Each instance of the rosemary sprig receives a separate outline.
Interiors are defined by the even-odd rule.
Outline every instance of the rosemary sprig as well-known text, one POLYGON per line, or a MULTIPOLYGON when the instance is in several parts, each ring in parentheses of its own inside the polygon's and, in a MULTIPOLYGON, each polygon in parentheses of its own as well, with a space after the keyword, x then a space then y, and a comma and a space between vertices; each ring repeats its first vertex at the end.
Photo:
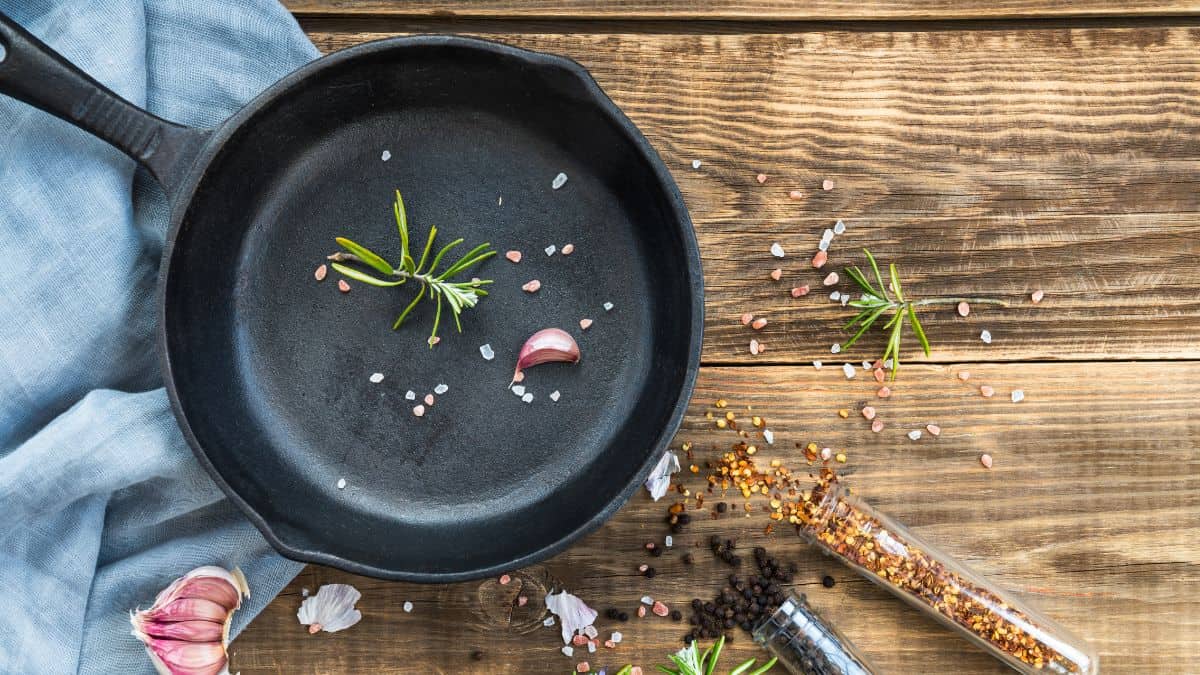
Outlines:
POLYGON ((843 327, 847 330, 858 327, 854 335, 841 346, 843 350, 848 349, 885 314, 892 314, 882 328, 887 334, 887 341, 881 361, 886 362, 890 357, 893 362, 891 377, 894 381, 900 366, 900 347, 903 327, 906 317, 926 356, 930 356, 930 343, 917 315, 917 307, 952 304, 963 302, 1007 306, 1006 302, 993 299, 952 297, 915 300, 904 296, 896 265, 892 263, 888 266, 890 285, 885 283, 875 258, 868 249, 863 249, 879 288, 855 265, 844 271, 864 292, 861 297, 847 304, 861 311, 843 327))
POLYGON ((392 287, 416 280, 421 288, 395 320, 393 330, 398 329, 424 297, 437 302, 432 329, 428 342, 431 348, 436 343, 444 304, 448 307, 457 329, 461 333, 460 314, 464 309, 474 307, 480 299, 489 294, 482 286, 492 284, 491 280, 454 281, 453 277, 464 272, 496 254, 488 242, 477 246, 440 271, 438 267, 445 255, 465 240, 458 238, 443 247, 429 260, 438 231, 436 226, 431 226, 419 260, 414 260, 410 250, 410 234, 407 214, 401 194, 398 189, 395 194, 394 213, 401 241, 400 265, 394 266, 378 254, 345 237, 337 237, 336 241, 345 251, 327 256, 333 269, 350 279, 378 287, 392 287), (356 263, 371 268, 386 277, 381 279, 362 270, 342 263, 356 263))
MULTIPOLYGON (((687 647, 667 656, 675 666, 657 665, 658 670, 669 675, 713 675, 725 641, 724 635, 701 655, 698 650, 698 643, 694 641, 687 647)), ((756 665, 756 659, 750 659, 740 664, 728 673, 731 675, 761 675, 769 671, 777 662, 777 658, 772 658, 760 667, 750 670, 756 665)), ((627 666, 616 674, 624 675, 631 670, 631 666, 627 666)))

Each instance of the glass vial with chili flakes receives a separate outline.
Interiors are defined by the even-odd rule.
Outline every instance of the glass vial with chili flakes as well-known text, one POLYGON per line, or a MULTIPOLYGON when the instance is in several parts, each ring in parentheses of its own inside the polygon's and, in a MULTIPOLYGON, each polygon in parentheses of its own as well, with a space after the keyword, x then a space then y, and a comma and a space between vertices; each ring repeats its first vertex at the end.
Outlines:
POLYGON ((792 593, 774 613, 763 620, 753 631, 754 640, 772 654, 791 673, 798 675, 873 675, 877 672, 846 637, 824 621, 808 604, 805 596, 792 593))
POLYGON ((836 481, 823 481, 802 504, 798 518, 800 535, 902 599, 951 628, 1019 672, 1042 675, 1094 675, 1099 672, 1097 654, 1085 642, 924 541, 902 526, 851 494, 836 481))

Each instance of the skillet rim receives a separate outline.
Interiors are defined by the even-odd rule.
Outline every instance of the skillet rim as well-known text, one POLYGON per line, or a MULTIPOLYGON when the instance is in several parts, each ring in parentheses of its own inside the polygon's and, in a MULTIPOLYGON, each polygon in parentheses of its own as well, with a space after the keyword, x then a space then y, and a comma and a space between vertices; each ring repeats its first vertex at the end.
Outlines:
POLYGON ((446 583, 484 578, 532 565, 554 556, 598 528, 627 503, 668 448, 685 415, 699 372, 704 322, 704 280, 698 243, 692 222, 680 191, 664 162, 637 127, 604 92, 583 65, 568 57, 530 50, 489 40, 455 35, 419 35, 387 38, 359 44, 311 61, 275 82, 211 132, 171 204, 171 223, 164 242, 156 291, 157 318, 156 343, 161 370, 173 413, 193 454, 218 486, 281 555, 300 562, 322 564, 369 577, 423 583, 446 583), (171 265, 182 223, 212 161, 218 156, 232 136, 264 108, 287 94, 290 89, 322 71, 366 55, 425 46, 440 46, 480 51, 523 61, 531 66, 560 69, 578 77, 593 105, 616 125, 650 169, 672 212, 685 255, 691 314, 686 370, 667 423, 659 432, 634 478, 616 496, 579 526, 558 536, 550 543, 506 563, 452 572, 416 572, 361 563, 340 555, 293 545, 275 532, 271 523, 225 481, 197 438, 185 414, 176 383, 167 329, 167 288, 172 284, 171 265))

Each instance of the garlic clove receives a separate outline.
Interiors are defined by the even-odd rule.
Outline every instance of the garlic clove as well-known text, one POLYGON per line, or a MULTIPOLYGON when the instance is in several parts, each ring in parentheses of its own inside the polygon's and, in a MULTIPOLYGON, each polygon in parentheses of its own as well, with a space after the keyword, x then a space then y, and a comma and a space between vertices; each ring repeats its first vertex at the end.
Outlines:
POLYGON ((146 646, 157 671, 162 675, 220 675, 227 672, 227 656, 223 644, 211 642, 206 643, 169 640, 155 640, 146 646))
POLYGON ((535 333, 527 339, 520 351, 515 371, 515 375, 519 374, 526 368, 549 362, 558 362, 577 363, 580 359, 580 351, 577 343, 569 333, 557 328, 546 328, 535 333))
POLYGON ((221 642, 224 638, 224 624, 212 621, 195 620, 189 620, 167 623, 153 621, 142 624, 141 628, 145 634, 151 637, 194 642, 221 642))
POLYGON ((300 623, 309 626, 309 633, 322 632, 336 632, 351 627, 360 621, 362 617, 361 612, 353 607, 361 597, 361 593, 352 586, 344 584, 327 584, 318 589, 317 593, 305 599, 297 613, 297 617, 300 623))
POLYGON ((138 614, 146 620, 151 620, 163 622, 170 622, 194 619, 218 622, 223 622, 230 611, 218 603, 200 598, 181 598, 171 602, 164 606, 147 610, 138 614))
POLYGON ((231 571, 215 566, 204 566, 196 569, 175 580, 158 594, 151 608, 131 612, 132 634, 143 643, 157 671, 164 675, 219 675, 226 672, 229 628, 233 612, 240 607, 243 596, 249 597, 249 588, 243 574, 237 568, 231 571))

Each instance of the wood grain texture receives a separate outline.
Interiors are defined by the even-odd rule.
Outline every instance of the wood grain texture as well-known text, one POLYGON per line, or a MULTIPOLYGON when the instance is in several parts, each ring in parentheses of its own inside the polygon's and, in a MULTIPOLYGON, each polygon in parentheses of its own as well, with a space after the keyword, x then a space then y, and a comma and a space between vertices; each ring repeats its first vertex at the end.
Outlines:
POLYGON ((863 3, 850 0, 712 0, 699 2, 684 0, 484 0, 469 2, 444 0, 284 0, 285 6, 300 16, 347 14, 404 17, 629 20, 810 20, 814 21, 851 20, 965 19, 986 18, 1184 16, 1200 13, 1200 4, 1183 0, 1124 0, 1120 3, 1103 0, 1073 0, 1067 3, 1048 0, 999 0, 988 2, 981 0, 871 0, 863 3))
MULTIPOLYGON (((970 382, 957 380, 961 365, 914 367, 904 374, 892 399, 876 403, 863 377, 847 382, 840 370, 805 367, 705 368, 678 443, 691 440, 698 465, 714 458, 736 438, 703 418, 712 401, 723 396, 744 417, 746 404, 766 418, 777 440, 758 457, 802 463, 794 443, 813 441, 848 452, 847 472, 856 492, 990 578, 1091 640, 1101 653, 1105 673, 1186 673, 1200 663, 1200 568, 1196 554, 1200 533, 1200 430, 1194 406, 1200 395, 1200 363, 1153 363, 969 365, 970 382), (871 435, 858 413, 841 420, 837 408, 856 410, 865 400, 877 405, 889 428, 871 435), (903 432, 933 422, 942 425, 942 436, 911 442, 903 432), (987 382, 1000 392, 995 399, 982 399, 975 388, 987 382), (995 468, 985 471, 976 460, 982 451, 995 456, 995 468), (1006 396, 1015 387, 1024 388, 1026 401, 1013 405, 1006 396)), ((423 586, 375 581, 311 566, 233 643, 231 670, 245 673, 566 673, 577 660, 559 654, 558 628, 542 628, 544 589, 565 586, 596 607, 634 608, 644 593, 680 607, 693 596, 712 597, 728 570, 698 545, 715 532, 738 536, 742 546, 760 545, 801 566, 795 586, 888 672, 1006 673, 995 661, 802 543, 784 528, 767 537, 763 513, 710 520, 702 512, 666 556, 650 559, 641 547, 648 540, 662 541, 667 500, 654 504, 641 492, 609 523, 548 563, 515 573, 530 601, 524 608, 510 604, 518 593, 491 580, 446 586, 423 586), (301 589, 331 582, 352 582, 364 592, 362 623, 341 634, 309 636, 295 620, 301 589), (661 571, 653 581, 638 576, 634 567, 646 561, 661 571), (686 568, 679 559, 684 550, 694 550, 699 564, 686 568), (825 573, 838 579, 833 590, 820 586, 825 573), (410 615, 401 610, 405 599, 417 605, 410 615), (483 661, 469 660, 473 650, 483 650, 483 661)), ((617 626, 601 618, 601 631, 623 630, 625 643, 587 659, 596 667, 633 661, 649 667, 678 646, 684 627, 665 619, 650 617, 617 626)), ((738 635, 726 663, 756 655, 744 635, 738 635)), ((696 490, 702 477, 684 473, 683 483, 696 490)))
MULTIPOLYGON (((707 289, 706 363, 794 363, 830 358, 829 349, 851 312, 831 304, 820 284, 826 272, 863 261, 860 249, 867 246, 883 261, 898 261, 910 295, 986 295, 1011 301, 1010 310, 978 309, 965 321, 948 308, 926 314, 926 326, 934 343, 932 362, 1200 358, 1200 122, 1200 30, 1189 27, 1007 29, 700 34, 663 28, 647 35, 591 30, 559 34, 536 24, 455 24, 457 30, 578 59, 648 136, 675 175, 693 216, 702 247, 707 289), (850 228, 831 248, 831 263, 818 273, 809 264, 822 230, 841 217, 850 228), (771 321, 759 335, 740 325, 736 318, 748 310, 771 321), (802 282, 814 287, 811 296, 793 300, 787 290, 802 282), (769 349, 756 359, 747 352, 750 337, 758 337, 769 349), (777 262, 767 250, 777 240, 790 256, 777 262), (1027 298, 1039 287, 1048 299, 1035 309, 1027 298), (772 282, 767 275, 777 265, 785 270, 783 282, 772 282), (996 339, 985 348, 977 336, 986 327, 996 339), (820 189, 826 177, 836 183, 830 192, 820 189), (792 189, 804 191, 802 200, 788 199, 792 189)), ((305 24, 317 45, 327 51, 394 34, 371 21, 309 20, 305 24)), ((849 356, 861 360, 879 354, 883 338, 875 334, 849 356)), ((393 24, 395 30, 446 29, 446 24, 393 24)))

